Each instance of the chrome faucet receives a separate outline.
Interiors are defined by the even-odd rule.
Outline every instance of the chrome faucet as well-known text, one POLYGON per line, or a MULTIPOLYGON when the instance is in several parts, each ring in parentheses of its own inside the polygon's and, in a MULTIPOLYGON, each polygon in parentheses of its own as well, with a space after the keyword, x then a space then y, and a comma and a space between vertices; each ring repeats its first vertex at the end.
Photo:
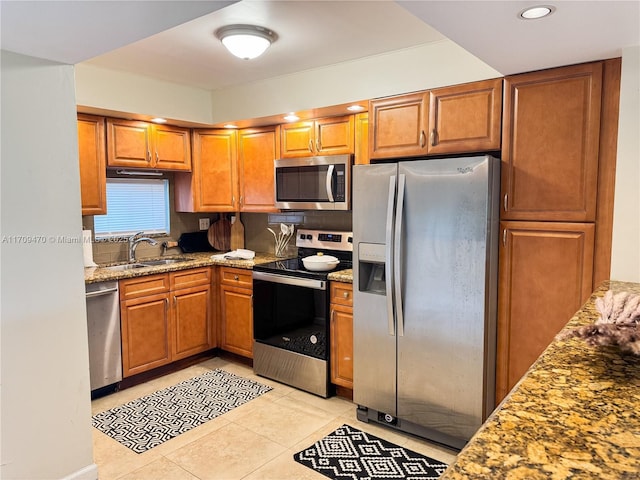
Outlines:
POLYGON ((135 253, 138 244, 144 241, 149 243, 153 246, 157 245, 157 241, 154 240, 148 237, 138 237, 145 232, 141 231, 133 235, 128 238, 128 242, 129 262, 132 263, 136 262, 135 253))

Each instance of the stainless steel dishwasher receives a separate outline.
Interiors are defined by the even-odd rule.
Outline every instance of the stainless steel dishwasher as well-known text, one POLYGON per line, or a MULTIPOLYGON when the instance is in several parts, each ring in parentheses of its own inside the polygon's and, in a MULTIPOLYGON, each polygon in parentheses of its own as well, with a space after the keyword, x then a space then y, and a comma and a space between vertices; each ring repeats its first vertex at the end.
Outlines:
POLYGON ((122 359, 118 285, 117 281, 95 283, 86 285, 86 297, 90 378, 90 387, 92 392, 117 383, 122 380, 122 359))

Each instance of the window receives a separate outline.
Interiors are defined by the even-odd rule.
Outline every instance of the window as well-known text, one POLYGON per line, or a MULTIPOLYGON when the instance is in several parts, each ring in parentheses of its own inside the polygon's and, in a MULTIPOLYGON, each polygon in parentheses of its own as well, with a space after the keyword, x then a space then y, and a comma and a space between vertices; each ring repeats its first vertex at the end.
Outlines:
POLYGON ((129 179, 107 178, 107 215, 94 215, 95 238, 105 238, 117 236, 128 236, 143 231, 147 234, 169 234, 169 192, 167 179, 129 179))

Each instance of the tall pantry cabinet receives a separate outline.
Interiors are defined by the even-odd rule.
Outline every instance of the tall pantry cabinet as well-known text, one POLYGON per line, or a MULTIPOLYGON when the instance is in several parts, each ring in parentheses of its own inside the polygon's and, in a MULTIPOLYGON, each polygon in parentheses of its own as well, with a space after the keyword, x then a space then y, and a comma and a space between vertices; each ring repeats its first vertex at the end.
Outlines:
POLYGON ((619 59, 552 69, 506 77, 503 115, 501 239, 499 269, 498 342, 497 360, 496 401, 501 401, 591 293, 596 282, 608 277, 609 264, 597 259, 599 255, 610 259, 610 236, 606 231, 611 223, 612 199, 603 194, 612 177, 607 173, 615 163, 615 147, 612 153, 608 140, 616 134, 617 107, 611 108, 619 88, 619 59))

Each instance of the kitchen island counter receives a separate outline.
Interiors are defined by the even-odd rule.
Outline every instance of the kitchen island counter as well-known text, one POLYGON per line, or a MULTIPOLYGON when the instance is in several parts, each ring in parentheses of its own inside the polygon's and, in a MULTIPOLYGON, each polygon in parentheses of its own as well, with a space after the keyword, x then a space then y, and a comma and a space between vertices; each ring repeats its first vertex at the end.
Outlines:
MULTIPOLYGON (((525 480, 548 479, 640 479, 640 357, 620 352, 616 347, 590 347, 580 338, 564 341, 554 340, 460 453, 440 479, 444 480, 461 479, 520 479, 525 480)), ((596 298, 601 297, 610 289, 616 293, 625 291, 640 294, 640 284, 606 281, 596 290, 585 304, 567 324, 565 330, 592 323, 599 317, 594 304, 596 298)))
MULTIPOLYGON (((248 269, 253 269, 253 265, 270 262, 280 259, 273 254, 257 252, 254 259, 248 260, 216 258, 215 252, 199 252, 180 255, 179 258, 185 258, 186 260, 173 263, 126 270, 112 270, 99 266, 97 267, 85 268, 85 283, 91 283, 124 279, 187 269, 194 268, 212 266, 223 266, 248 269)), ((151 259, 141 259, 137 262, 143 262, 151 259)), ((176 258, 171 256, 161 258, 176 258)))
POLYGON ((328 280, 332 281, 348 283, 353 283, 353 274, 352 269, 342 270, 331 272, 328 276, 328 280))

